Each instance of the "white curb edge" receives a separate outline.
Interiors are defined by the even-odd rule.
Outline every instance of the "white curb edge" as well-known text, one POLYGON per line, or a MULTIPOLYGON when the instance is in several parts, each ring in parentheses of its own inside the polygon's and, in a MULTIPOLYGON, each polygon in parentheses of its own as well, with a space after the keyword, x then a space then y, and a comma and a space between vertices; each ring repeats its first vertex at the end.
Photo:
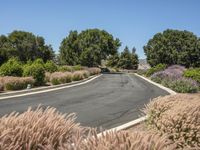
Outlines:
POLYGON ((173 95, 178 94, 176 92, 166 87, 165 87, 162 85, 152 81, 152 80, 146 78, 142 76, 137 74, 138 73, 135 73, 133 74, 151 83, 152 84, 157 86, 162 89, 166 91, 170 94, 173 95))
POLYGON ((51 89, 44 90, 40 91, 30 92, 31 93, 26 93, 15 95, 8 96, 2 97, 0 97, 0 100, 9 99, 10 98, 23 97, 24 96, 37 94, 49 92, 58 90, 68 88, 74 87, 88 83, 100 77, 101 76, 103 75, 101 74, 99 75, 94 77, 90 79, 80 83, 70 85, 66 86, 59 87, 51 89))

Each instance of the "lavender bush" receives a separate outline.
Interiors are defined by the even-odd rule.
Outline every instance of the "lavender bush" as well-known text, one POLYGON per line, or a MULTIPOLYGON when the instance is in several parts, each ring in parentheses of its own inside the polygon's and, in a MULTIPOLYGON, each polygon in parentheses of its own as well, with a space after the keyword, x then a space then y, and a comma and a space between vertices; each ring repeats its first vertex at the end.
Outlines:
POLYGON ((194 80, 183 77, 183 74, 186 69, 185 67, 177 65, 174 65, 169 67, 163 71, 161 71, 154 73, 151 77, 152 80, 165 86, 168 87, 177 92, 184 93, 193 93, 198 91, 198 83, 195 81, 194 80))

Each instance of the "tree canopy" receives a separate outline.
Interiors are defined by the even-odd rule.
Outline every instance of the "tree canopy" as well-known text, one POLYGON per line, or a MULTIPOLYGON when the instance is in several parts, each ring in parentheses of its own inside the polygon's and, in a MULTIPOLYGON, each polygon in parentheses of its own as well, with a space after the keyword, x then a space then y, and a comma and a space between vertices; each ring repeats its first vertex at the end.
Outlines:
POLYGON ((102 60, 107 58, 108 55, 113 55, 117 53, 117 50, 121 44, 119 40, 120 39, 114 39, 114 37, 110 34, 104 30, 94 29, 87 29, 89 30, 85 30, 78 34, 78 32, 76 31, 71 31, 67 37, 61 42, 60 49, 60 56, 59 56, 61 64, 74 65, 80 64, 89 67, 96 66, 100 65, 102 60))
POLYGON ((21 31, 13 31, 13 32, 8 35, 9 36, 1 35, 0 38, 0 64, 1 64, 8 60, 9 58, 13 57, 17 57, 20 61, 25 62, 29 60, 34 60, 38 58, 42 58, 45 61, 53 59, 54 55, 54 53, 52 48, 50 45, 46 45, 43 37, 39 36, 35 36, 35 35, 29 32, 21 31))
POLYGON ((132 50, 132 54, 130 51, 128 47, 126 46, 124 50, 123 51, 120 55, 118 53, 109 57, 107 62, 107 66, 114 67, 116 67, 124 69, 137 69, 138 67, 138 63, 139 63, 138 59, 138 55, 134 52, 136 52, 136 50, 134 47, 132 50))
POLYGON ((187 67, 200 67, 200 39, 195 35, 191 32, 187 31, 183 31, 167 29, 163 33, 159 33, 155 34, 153 38, 148 41, 147 45, 144 46, 144 51, 147 57, 147 62, 152 66, 154 66, 161 63, 162 64, 172 65, 175 64, 183 65, 187 67))

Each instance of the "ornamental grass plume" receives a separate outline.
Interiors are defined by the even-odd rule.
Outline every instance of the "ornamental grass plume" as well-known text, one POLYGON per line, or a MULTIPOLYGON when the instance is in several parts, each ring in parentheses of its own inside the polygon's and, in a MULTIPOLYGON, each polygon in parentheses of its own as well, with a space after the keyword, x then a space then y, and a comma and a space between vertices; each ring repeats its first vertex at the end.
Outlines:
POLYGON ((74 73, 73 71, 72 79, 73 81, 77 81, 81 80, 85 78, 84 73, 83 71, 75 71, 74 73))
POLYGON ((55 72, 51 74, 50 78, 50 82, 54 85, 68 83, 72 81, 72 73, 70 72, 55 72))
POLYGON ((73 143, 79 144, 77 143, 86 137, 85 136, 89 129, 81 127, 78 123, 75 123, 75 118, 76 120, 75 114, 68 114, 70 115, 60 113, 54 108, 47 107, 46 109, 42 109, 42 107, 38 107, 35 111, 30 108, 28 110, 21 114, 14 112, 9 115, 4 116, 0 118, 0 149, 3 150, 19 149, 24 150, 33 150, 60 149, 62 148, 73 149, 74 147, 73 143))
POLYGON ((93 68, 87 68, 88 72, 89 70, 90 75, 92 75, 99 74, 101 71, 102 70, 96 67, 91 67, 93 68))
POLYGON ((149 103, 144 110, 145 114, 147 115, 147 119, 146 123, 150 128, 155 130, 162 135, 162 134, 166 134, 169 135, 169 139, 176 144, 177 148, 194 148, 200 149, 200 94, 176 94, 178 95, 173 95, 162 97, 156 98, 149 103))
POLYGON ((33 85, 35 81, 32 77, 19 77, 5 76, 6 77, 2 77, 2 81, 4 89, 7 90, 15 90, 26 89, 28 84, 29 84, 33 85))
POLYGON ((79 149, 84 150, 170 150, 174 149, 174 145, 170 143, 170 141, 163 136, 164 137, 161 137, 153 133, 139 132, 135 132, 131 133, 127 131, 109 131, 105 133, 103 133, 99 136, 98 137, 96 133, 95 136, 93 136, 84 141, 79 145, 79 149))

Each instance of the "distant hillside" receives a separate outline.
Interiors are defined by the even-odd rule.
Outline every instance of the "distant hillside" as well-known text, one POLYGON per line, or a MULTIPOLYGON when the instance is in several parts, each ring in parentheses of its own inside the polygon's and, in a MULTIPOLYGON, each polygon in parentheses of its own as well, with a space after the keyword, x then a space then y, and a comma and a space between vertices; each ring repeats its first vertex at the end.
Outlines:
POLYGON ((146 69, 150 68, 150 66, 147 62, 146 59, 139 59, 139 64, 138 69, 146 69))

